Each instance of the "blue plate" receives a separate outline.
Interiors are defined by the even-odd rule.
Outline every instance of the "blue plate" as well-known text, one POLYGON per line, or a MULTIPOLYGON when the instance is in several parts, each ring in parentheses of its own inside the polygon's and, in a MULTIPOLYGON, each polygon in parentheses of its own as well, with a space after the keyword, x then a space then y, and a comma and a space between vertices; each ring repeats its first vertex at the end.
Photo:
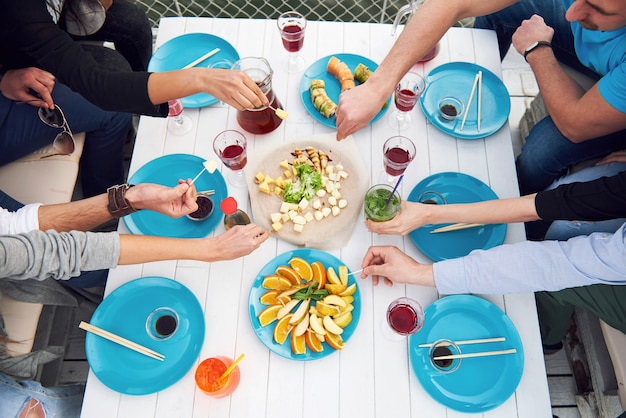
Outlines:
MULTIPOLYGON (((219 203, 228 196, 226 184, 220 172, 216 170, 212 175, 205 171, 194 183, 198 191, 214 189, 215 193, 212 197, 215 207, 210 217, 202 221, 195 221, 183 216, 176 219, 157 212, 146 210, 135 212, 122 218, 131 233, 138 234, 188 238, 200 238, 208 236, 221 221, 223 213, 219 207, 219 203)), ((182 154, 170 154, 152 160, 137 170, 128 181, 132 184, 147 183, 154 183, 172 187, 178 184, 178 179, 194 178, 203 168, 203 159, 194 155, 182 154)))
MULTIPOLYGON (((346 264, 331 254, 315 249, 297 249, 280 254, 261 269, 252 285, 249 298, 249 315, 253 329, 261 341, 268 349, 284 358, 303 361, 313 360, 325 357, 337 351, 323 341, 323 352, 313 352, 307 348, 307 353, 300 355, 293 354, 290 346, 289 337, 282 346, 273 340, 273 333, 276 321, 262 328, 257 317, 260 312, 268 306, 260 303, 260 297, 269 290, 261 286, 265 276, 274 274, 277 267, 281 265, 289 266, 288 261, 293 257, 300 257, 311 263, 315 261, 321 261, 326 268, 332 266, 337 272, 339 266, 346 264)), ((361 307, 360 292, 357 285, 356 291, 353 295, 354 299, 353 303, 352 320, 341 335, 345 344, 354 332, 360 318, 361 307)), ((349 285, 356 282, 353 276, 349 276, 349 285)), ((316 302, 312 301, 311 306, 316 302)))
MULTIPOLYGON (((425 225, 413 231, 409 235, 414 244, 428 257, 435 261, 463 257, 475 249, 487 249, 503 244, 506 232, 506 224, 493 224, 449 232, 432 234, 430 233, 433 229, 450 224, 440 224, 436 225, 425 225)), ((443 195, 447 203, 468 203, 498 199, 497 195, 485 184, 476 178, 462 173, 450 172, 446 172, 433 175, 424 179, 413 188, 407 200, 413 202, 417 202, 420 196, 424 191, 433 190, 443 195)))
MULTIPOLYGON (((226 60, 232 64, 239 60, 239 55, 233 46, 228 42, 221 38, 210 34, 198 33, 191 33, 174 38, 168 41, 158 48, 151 58, 148 67, 148 72, 162 72, 176 70, 180 69, 216 48, 221 48, 218 53, 196 65, 198 67, 207 67, 219 61, 226 60)), ((206 93, 198 93, 181 99, 185 108, 197 108, 211 105, 218 102, 218 99, 206 93)))
MULTIPOLYGON (((325 118, 314 106, 310 95, 309 88, 312 80, 319 79, 325 81, 325 89, 328 96, 332 101, 338 104, 341 89, 340 82, 332 75, 327 70, 327 65, 330 58, 334 56, 346 64, 353 72, 357 65, 361 63, 367 66, 370 70, 374 71, 379 65, 367 58, 354 54, 338 53, 321 58, 312 64, 304 73, 301 79, 300 86, 301 99, 307 111, 319 122, 331 128, 336 128, 335 117, 325 118)), ((370 124, 378 120, 387 111, 391 99, 389 99, 387 105, 383 107, 373 119, 370 124)))
POLYGON ((156 360, 90 333, 86 334, 86 354, 90 367, 101 382, 111 389, 124 394, 135 395, 143 395, 161 391, 180 380, 193 366, 199 354, 204 340, 205 326, 203 310, 194 294, 183 285, 173 280, 162 277, 146 277, 131 281, 119 287, 106 297, 93 314, 90 323, 96 326, 149 348, 165 356, 164 361, 156 360), (157 341, 147 334, 146 321, 151 312, 160 307, 169 307, 179 315, 179 327, 171 337, 165 340, 157 341))
POLYGON ((440 130, 452 136, 463 139, 477 139, 486 137, 498 131, 508 120, 510 109, 510 99, 508 91, 502 81, 494 74, 485 68, 474 64, 461 62, 452 62, 437 67, 430 72, 426 78, 427 86, 424 92, 419 99, 422 110, 429 121, 440 130), (459 117, 453 122, 444 122, 438 115, 438 101, 445 96, 455 96, 466 106, 478 70, 482 71, 481 130, 477 130, 478 109, 477 102, 478 92, 475 92, 463 130, 460 130, 463 117, 459 117))
POLYGON ((413 371, 420 383, 428 394, 437 401, 449 408, 466 413, 481 413, 497 407, 507 400, 515 391, 521 379, 524 365, 524 358, 522 342, 514 325, 504 312, 490 302, 478 297, 469 295, 453 295, 437 300, 425 309, 424 327, 410 338, 409 356, 413 371), (429 357, 429 348, 420 348, 419 344, 432 343, 440 339, 448 339, 454 341, 487 338, 491 337, 505 337, 506 341, 490 343, 459 345, 461 353, 467 353, 502 350, 514 348, 518 351, 513 354, 462 359, 459 368, 455 371, 446 374, 438 371, 432 366, 429 357))

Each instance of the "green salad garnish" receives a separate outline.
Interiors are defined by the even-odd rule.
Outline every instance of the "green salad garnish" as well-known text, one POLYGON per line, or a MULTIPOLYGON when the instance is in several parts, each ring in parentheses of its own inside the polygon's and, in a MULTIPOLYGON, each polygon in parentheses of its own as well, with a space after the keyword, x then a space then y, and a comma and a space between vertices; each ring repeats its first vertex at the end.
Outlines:
POLYGON ((322 182, 321 175, 310 166, 307 164, 300 164, 294 166, 297 176, 296 182, 285 185, 284 200, 289 203, 298 204, 303 198, 310 200, 322 186, 322 182))

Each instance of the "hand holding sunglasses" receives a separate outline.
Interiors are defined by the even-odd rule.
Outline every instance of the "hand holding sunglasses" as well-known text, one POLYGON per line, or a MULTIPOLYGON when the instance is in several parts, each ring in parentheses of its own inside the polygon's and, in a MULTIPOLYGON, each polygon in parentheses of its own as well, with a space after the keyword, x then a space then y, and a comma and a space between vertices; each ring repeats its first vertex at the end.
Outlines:
POLYGON ((76 148, 74 138, 63 112, 59 106, 55 105, 54 109, 50 109, 41 107, 38 111, 38 115, 41 121, 50 127, 64 129, 55 138, 53 142, 53 147, 56 153, 41 157, 42 159, 58 155, 71 155, 76 148))

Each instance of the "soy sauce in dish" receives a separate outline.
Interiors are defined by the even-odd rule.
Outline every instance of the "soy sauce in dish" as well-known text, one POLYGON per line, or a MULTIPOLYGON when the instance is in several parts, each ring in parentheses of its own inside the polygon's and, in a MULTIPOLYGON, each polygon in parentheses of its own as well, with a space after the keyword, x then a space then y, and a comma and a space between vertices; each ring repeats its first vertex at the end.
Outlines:
MULTIPOLYGON (((433 358, 441 356, 447 356, 452 355, 452 351, 446 346, 437 346, 433 352, 433 358)), ((449 368, 452 365, 453 361, 452 359, 444 359, 442 360, 433 360, 435 364, 439 367, 443 369, 449 368)))
POLYGON ((164 315, 159 317, 155 323, 155 329, 158 334, 165 337, 171 335, 176 329, 177 325, 177 321, 175 317, 171 315, 164 315))
POLYGON ((451 118, 453 118, 457 116, 458 115, 458 111, 456 107, 450 104, 444 104, 441 108, 441 112, 451 118))

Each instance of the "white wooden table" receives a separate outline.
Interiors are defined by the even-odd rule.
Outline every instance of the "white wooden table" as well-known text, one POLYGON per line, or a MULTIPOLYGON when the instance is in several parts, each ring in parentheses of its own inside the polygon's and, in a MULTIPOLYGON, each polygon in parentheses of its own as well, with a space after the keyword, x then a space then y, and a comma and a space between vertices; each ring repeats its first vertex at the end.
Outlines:
MULTIPOLYGON (((463 417, 467 415, 441 406, 425 392, 411 370, 408 357, 408 342, 392 342, 381 335, 380 323, 390 302, 401 295, 411 296, 426 306, 440 296, 434 289, 403 285, 372 287, 370 279, 359 281, 362 300, 361 318, 355 333, 342 351, 312 362, 290 361, 271 353, 257 338, 248 319, 248 297, 251 285, 258 271, 275 256, 295 247, 271 237, 262 247, 247 257, 227 262, 207 263, 184 261, 157 262, 119 268, 111 272, 106 290, 107 294, 126 282, 144 276, 166 276, 183 283, 195 294, 205 310, 206 336, 198 361, 214 355, 234 356, 244 352, 240 385, 231 397, 213 400, 196 390, 192 368, 178 383, 158 393, 144 396, 121 395, 107 388, 90 372, 82 412, 84 418, 139 417, 266 417, 270 418, 393 417, 463 417)), ((306 112, 299 96, 299 75, 289 75, 281 66, 287 55, 282 47, 275 21, 199 18, 164 18, 159 28, 157 47, 173 37, 192 32, 212 33, 229 41, 242 56, 262 56, 269 60, 274 70, 273 88, 289 114, 288 120, 272 133, 256 137, 248 133, 249 150, 279 144, 287 138, 295 139, 332 131, 317 122, 306 112)), ((476 177, 487 184, 502 198, 518 196, 513 153, 508 125, 484 140, 457 140, 429 125, 417 105, 411 115, 417 122, 410 136, 417 144, 417 156, 408 169, 401 187, 403 197, 423 178, 438 172, 457 171, 476 177)), ((483 414, 487 417, 551 417, 549 395, 533 294, 484 296, 505 311, 518 329, 524 348, 524 372, 516 392, 501 407, 483 414)), ((223 129, 239 129, 234 108, 218 104, 207 108, 185 110, 194 122, 193 130, 183 137, 167 134, 166 119, 142 117, 130 170, 131 174, 148 162, 164 154, 185 153, 216 159, 211 148, 211 139, 223 129)), ((393 43, 390 25, 334 22, 309 22, 302 54, 309 65, 321 57, 342 52, 359 54, 380 63, 393 43)), ((438 65, 451 61, 464 61, 482 65, 500 77, 501 71, 495 35, 489 31, 453 28, 442 41, 440 53, 434 60, 414 68, 425 74, 438 65)), ((332 253, 354 270, 358 269, 367 247, 373 244, 396 245, 421 262, 430 262, 407 237, 370 234, 364 227, 361 214, 348 246, 332 253)), ((381 144, 394 133, 385 120, 381 120, 353 135, 374 182, 382 169, 381 144)), ((524 240, 523 225, 514 223, 507 228, 506 244, 524 240)), ((230 191, 250 214, 247 190, 230 187, 230 191)), ((220 224, 214 234, 224 232, 220 224)))

